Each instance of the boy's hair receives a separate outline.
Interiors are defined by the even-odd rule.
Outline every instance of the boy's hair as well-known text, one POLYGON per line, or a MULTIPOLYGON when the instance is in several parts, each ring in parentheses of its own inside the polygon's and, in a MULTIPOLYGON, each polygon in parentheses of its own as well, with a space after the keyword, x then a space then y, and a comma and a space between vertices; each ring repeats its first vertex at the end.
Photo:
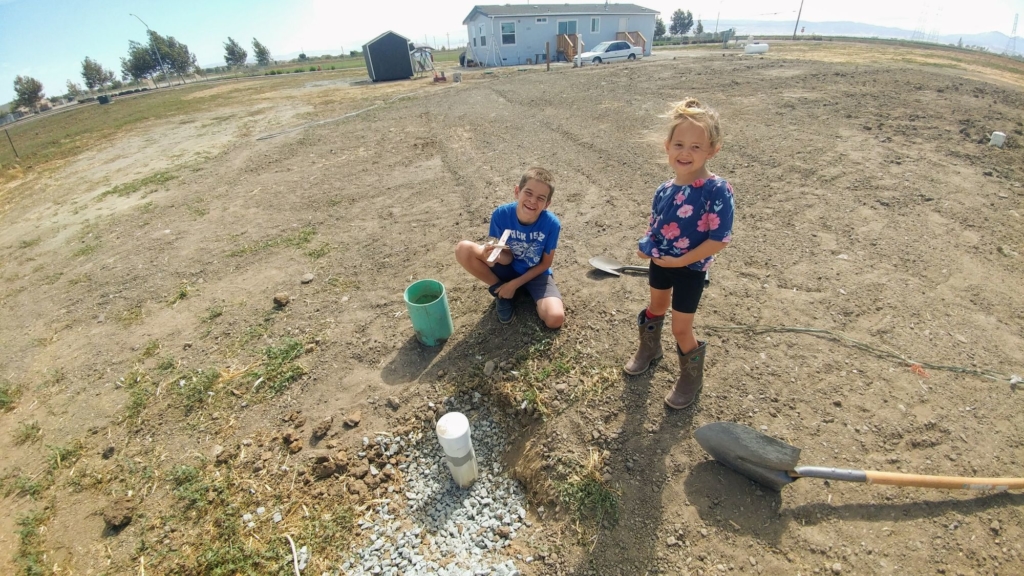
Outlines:
POLYGON ((671 122, 669 128, 667 140, 671 140, 673 134, 677 126, 688 120, 692 121, 704 128, 712 148, 716 149, 721 145, 723 136, 718 113, 712 108, 703 105, 695 98, 687 98, 675 104, 669 115, 671 122))
POLYGON ((530 167, 523 175, 519 184, 519 189, 522 190, 531 179, 536 180, 545 184, 549 187, 548 201, 550 202, 554 194, 555 189, 554 182, 554 178, 549 170, 539 167, 530 167))

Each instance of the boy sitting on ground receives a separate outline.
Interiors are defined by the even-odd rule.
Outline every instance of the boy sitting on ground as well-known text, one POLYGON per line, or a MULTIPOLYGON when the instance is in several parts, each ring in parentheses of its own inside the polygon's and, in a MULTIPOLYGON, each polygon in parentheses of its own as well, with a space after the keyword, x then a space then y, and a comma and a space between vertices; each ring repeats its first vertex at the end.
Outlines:
POLYGON ((496 310, 500 323, 510 323, 514 316, 515 308, 512 300, 519 288, 525 288, 536 303, 539 317, 548 328, 557 329, 564 323, 564 308, 560 293, 554 282, 551 267, 561 228, 559 219, 548 210, 554 191, 553 175, 544 168, 535 167, 528 169, 512 192, 516 201, 497 207, 491 215, 489 235, 499 239, 508 231, 508 238, 505 245, 494 243, 480 244, 470 241, 460 241, 456 247, 456 260, 469 272, 487 285, 489 291, 496 299, 496 310), (493 251, 500 251, 496 257, 492 258, 493 251))

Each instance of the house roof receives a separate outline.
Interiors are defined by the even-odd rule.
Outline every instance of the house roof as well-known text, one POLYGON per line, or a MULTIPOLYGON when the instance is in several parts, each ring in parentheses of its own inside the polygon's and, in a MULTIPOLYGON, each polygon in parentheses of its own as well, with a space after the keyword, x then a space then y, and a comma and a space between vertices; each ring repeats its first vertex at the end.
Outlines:
POLYGON ((574 4, 565 3, 561 4, 528 4, 476 5, 462 23, 466 25, 477 14, 490 17, 537 16, 582 15, 603 13, 608 14, 657 14, 658 11, 646 8, 633 4, 574 4))

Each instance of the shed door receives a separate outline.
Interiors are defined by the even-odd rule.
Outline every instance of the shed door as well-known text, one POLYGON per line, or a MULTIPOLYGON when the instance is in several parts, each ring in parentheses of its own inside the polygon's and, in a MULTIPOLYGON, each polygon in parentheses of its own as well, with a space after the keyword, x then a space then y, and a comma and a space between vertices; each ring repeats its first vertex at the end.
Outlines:
POLYGON ((621 32, 627 32, 628 30, 628 18, 620 18, 619 20, 618 31, 621 32))

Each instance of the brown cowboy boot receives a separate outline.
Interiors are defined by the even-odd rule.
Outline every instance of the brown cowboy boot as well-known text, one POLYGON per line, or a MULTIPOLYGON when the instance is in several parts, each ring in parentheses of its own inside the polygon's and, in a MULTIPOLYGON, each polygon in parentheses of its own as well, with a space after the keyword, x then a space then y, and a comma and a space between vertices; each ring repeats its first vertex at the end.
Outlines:
POLYGON ((703 385, 703 370, 706 348, 706 342, 698 342, 698 347, 687 354, 683 354, 677 344, 676 351, 680 361, 681 373, 673 388, 665 398, 665 404, 674 409, 681 409, 690 406, 695 400, 703 385))
POLYGON ((664 356, 661 341, 662 328, 665 320, 665 314, 648 320, 645 309, 638 314, 637 321, 639 329, 639 337, 640 343, 639 348, 628 363, 624 366, 624 370, 627 374, 636 375, 643 373, 648 369, 653 361, 664 356))

